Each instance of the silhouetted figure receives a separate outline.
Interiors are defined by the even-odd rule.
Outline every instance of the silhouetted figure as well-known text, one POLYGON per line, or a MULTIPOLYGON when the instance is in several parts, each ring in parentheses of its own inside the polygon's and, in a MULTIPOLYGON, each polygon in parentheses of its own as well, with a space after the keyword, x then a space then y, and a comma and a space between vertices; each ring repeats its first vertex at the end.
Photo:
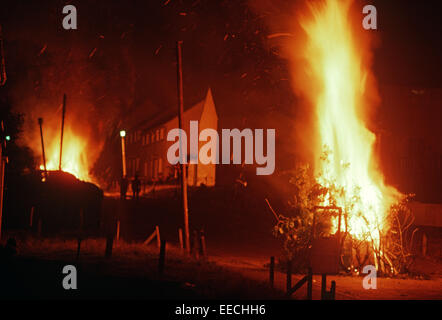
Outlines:
POLYGON ((120 193, 121 199, 126 199, 126 195, 128 187, 128 179, 125 177, 124 176, 121 180, 120 187, 120 193))
POLYGON ((139 199, 140 185, 140 181, 137 174, 136 174, 132 182, 133 199, 139 199))
POLYGON ((235 181, 234 188, 233 203, 236 203, 239 209, 244 209, 246 206, 246 189, 248 185, 245 169, 244 164, 242 164, 241 169, 239 176, 235 181))

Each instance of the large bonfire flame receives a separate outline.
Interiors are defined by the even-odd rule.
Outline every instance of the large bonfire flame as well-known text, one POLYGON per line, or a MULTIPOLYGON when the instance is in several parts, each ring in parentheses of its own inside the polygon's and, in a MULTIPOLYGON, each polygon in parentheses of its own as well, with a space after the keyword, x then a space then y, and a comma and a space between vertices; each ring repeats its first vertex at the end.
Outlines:
MULTIPOLYGON (((361 50, 355 30, 362 29, 361 25, 353 26, 350 19, 350 1, 325 0, 309 6, 311 15, 302 17, 299 23, 307 36, 302 55, 304 72, 311 79, 304 79, 313 82, 308 85, 302 85, 300 89, 314 107, 317 136, 316 155, 322 154, 315 164, 315 172, 318 182, 329 190, 323 199, 323 206, 340 206, 347 215, 347 231, 356 238, 370 240, 376 245, 379 241, 380 234, 386 227, 386 216, 391 204, 396 201, 397 190, 384 184, 382 175, 375 164, 374 150, 375 134, 368 129, 364 122, 364 111, 371 106, 368 100, 369 90, 375 90, 368 85, 371 75, 366 57, 367 53, 361 50)), ((337 224, 334 220, 334 228, 337 229, 337 224)))

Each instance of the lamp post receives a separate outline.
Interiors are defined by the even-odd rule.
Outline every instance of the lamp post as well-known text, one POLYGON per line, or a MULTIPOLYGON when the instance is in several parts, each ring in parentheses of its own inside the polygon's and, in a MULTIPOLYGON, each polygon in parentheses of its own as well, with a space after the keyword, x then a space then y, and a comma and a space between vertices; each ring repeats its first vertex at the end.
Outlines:
POLYGON ((121 140, 122 158, 123 176, 124 179, 126 176, 126 162, 125 145, 125 140, 126 132, 125 130, 121 130, 120 133, 121 140))
MULTIPOLYGON (((127 187, 126 172, 126 164, 125 143, 125 139, 126 133, 125 129, 120 131, 121 142, 122 158, 122 162, 123 176, 120 183, 121 199, 125 200, 126 196, 127 187)), ((119 217, 120 213, 118 213, 117 222, 116 239, 117 243, 119 241, 120 231, 120 219, 119 217)))

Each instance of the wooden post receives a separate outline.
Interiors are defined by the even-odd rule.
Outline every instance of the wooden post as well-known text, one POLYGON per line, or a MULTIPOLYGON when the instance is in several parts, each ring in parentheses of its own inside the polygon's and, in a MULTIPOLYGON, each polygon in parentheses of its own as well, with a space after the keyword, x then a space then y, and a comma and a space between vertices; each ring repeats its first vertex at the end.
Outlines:
MULTIPOLYGON (((187 149, 183 150, 182 146, 180 144, 180 153, 182 157, 180 160, 181 174, 181 185, 182 199, 184 218, 184 226, 185 238, 186 252, 190 255, 190 244, 189 227, 188 210, 187 187, 187 174, 186 170, 187 166, 187 157, 183 155, 187 155, 187 149)), ((182 47, 183 41, 177 41, 177 75, 178 97, 178 111, 179 128, 182 129, 183 127, 183 115, 184 111, 183 102, 183 85, 182 62, 182 47)), ((181 138, 180 141, 181 144, 181 138)))
POLYGON ((160 249, 159 260, 158 270, 160 275, 162 275, 164 272, 165 261, 166 247, 166 242, 164 239, 161 243, 160 249))
POLYGON ((180 249, 181 253, 182 253, 184 249, 183 244, 183 238, 182 229, 180 228, 178 229, 179 237, 180 249))
POLYGON ((200 253, 203 258, 206 258, 207 254, 206 247, 205 235, 203 229, 200 233, 200 253))
POLYGON ((321 287, 321 300, 326 300, 326 292, 327 294, 326 285, 326 274, 322 274, 321 287))
POLYGON ((116 236, 116 242, 118 242, 120 237, 120 220, 117 221, 116 236))
POLYGON ((156 226, 157 243, 157 247, 160 248, 161 246, 161 241, 159 227, 160 226, 156 226))
POLYGON ((269 278, 270 286, 272 288, 274 288, 274 274, 275 260, 273 256, 271 257, 270 258, 269 278))
POLYGON ((331 283, 330 296, 330 300, 335 300, 336 284, 337 283, 333 280, 331 283))
POLYGON ((43 132, 42 128, 43 120, 42 118, 39 118, 38 121, 40 129, 41 142, 42 154, 44 170, 44 175, 46 179, 47 176, 47 172, 46 163, 45 152, 44 143, 43 132))
POLYGON ((156 228, 151 235, 143 242, 144 245, 148 245, 153 239, 153 238, 157 236, 157 233, 158 235, 156 228))
POLYGON ((313 274, 312 269, 310 266, 308 269, 308 274, 307 291, 307 298, 308 300, 312 300, 312 292, 313 274))
POLYGON ((291 291, 292 283, 292 262, 293 261, 289 260, 287 262, 287 268, 286 289, 287 293, 291 291))
POLYGON ((62 149, 63 143, 64 125, 65 118, 66 102, 66 94, 63 95, 62 115, 61 132, 60 142, 60 146, 59 165, 59 169, 61 172, 62 168, 62 149))

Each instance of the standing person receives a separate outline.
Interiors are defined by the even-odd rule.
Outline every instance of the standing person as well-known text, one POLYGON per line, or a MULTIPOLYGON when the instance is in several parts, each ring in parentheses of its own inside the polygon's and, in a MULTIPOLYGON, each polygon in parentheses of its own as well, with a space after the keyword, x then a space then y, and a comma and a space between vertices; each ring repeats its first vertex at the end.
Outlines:
POLYGON ((138 199, 139 197, 140 185, 140 181, 138 177, 138 174, 136 174, 132 182, 133 199, 138 199))
POLYGON ((122 177, 120 185, 120 193, 121 199, 126 199, 126 195, 128 187, 128 181, 126 177, 122 177))
POLYGON ((242 171, 239 176, 235 181, 235 188, 234 199, 240 209, 244 209, 246 206, 246 190, 248 183, 244 172, 242 171))

